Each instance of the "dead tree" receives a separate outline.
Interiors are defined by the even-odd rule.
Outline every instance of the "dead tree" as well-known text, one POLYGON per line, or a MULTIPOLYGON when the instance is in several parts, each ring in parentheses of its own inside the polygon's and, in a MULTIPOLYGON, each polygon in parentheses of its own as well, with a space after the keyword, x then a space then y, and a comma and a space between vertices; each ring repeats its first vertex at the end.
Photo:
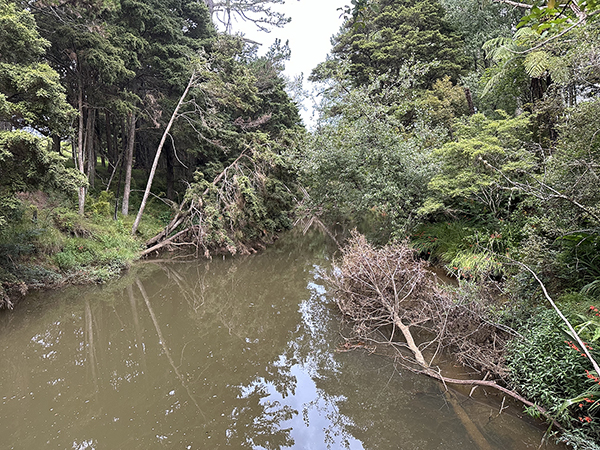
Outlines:
POLYGON ((512 331, 506 327, 491 323, 486 317, 486 306, 480 302, 469 301, 451 295, 440 287, 426 267, 427 263, 417 259, 414 250, 403 244, 390 245, 377 249, 368 243, 364 236, 354 232, 349 244, 343 249, 341 260, 325 278, 334 290, 337 303, 342 313, 351 321, 355 335, 359 339, 383 343, 377 336, 385 336, 385 344, 410 349, 410 358, 403 353, 404 366, 413 371, 425 374, 446 383, 488 386, 498 390, 529 406, 533 406, 544 416, 559 426, 544 410, 501 384, 508 374, 502 359, 502 351, 512 331), (497 380, 457 380, 443 376, 432 364, 439 351, 444 348, 453 351, 463 363, 496 376, 497 380), (398 340, 398 329, 403 340, 398 340), (433 355, 426 360, 425 354, 433 355))
MULTIPOLYGON (((190 90, 197 83, 197 70, 193 69, 187 85, 166 127, 156 152, 153 164, 150 172, 149 177, 142 201, 132 228, 131 234, 136 233, 148 199, 162 149, 169 134, 172 126, 178 116, 180 110, 190 90)), ((133 118, 130 126, 133 130, 135 126, 135 121, 133 118)))

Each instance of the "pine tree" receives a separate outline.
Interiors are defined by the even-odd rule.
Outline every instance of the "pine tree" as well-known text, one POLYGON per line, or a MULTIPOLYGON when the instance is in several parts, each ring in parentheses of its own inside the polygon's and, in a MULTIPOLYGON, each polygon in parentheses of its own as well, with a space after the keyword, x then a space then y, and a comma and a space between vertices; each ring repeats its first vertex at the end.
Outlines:
POLYGON ((404 66, 416 63, 428 63, 420 79, 423 87, 430 87, 436 80, 448 75, 454 83, 466 71, 469 62, 462 49, 463 43, 461 36, 454 30, 444 18, 444 11, 438 0, 372 0, 361 14, 347 22, 343 31, 334 40, 333 57, 349 63, 348 73, 357 85, 367 84, 373 76, 384 74, 397 75, 404 66))
POLYGON ((64 89, 59 82, 59 75, 42 59, 49 43, 39 35, 34 18, 31 13, 18 7, 14 2, 0 0, 0 227, 10 220, 10 213, 16 204, 15 193, 60 185, 64 190, 75 187, 75 183, 83 181, 64 168, 62 160, 58 154, 51 152, 50 140, 43 137, 64 132, 74 112, 65 99, 64 89))

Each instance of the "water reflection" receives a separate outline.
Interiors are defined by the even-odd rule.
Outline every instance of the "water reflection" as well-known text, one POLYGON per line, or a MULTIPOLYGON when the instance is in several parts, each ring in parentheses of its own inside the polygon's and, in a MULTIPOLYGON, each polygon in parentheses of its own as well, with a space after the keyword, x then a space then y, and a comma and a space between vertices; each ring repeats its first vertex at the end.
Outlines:
MULTIPOLYGON (((425 378, 397 372, 391 360, 361 353, 336 353, 340 323, 336 310, 327 299, 318 271, 329 264, 327 248, 318 236, 305 239, 295 236, 260 255, 207 262, 144 264, 120 281, 103 287, 76 288, 34 295, 12 313, 0 315, 0 393, 0 431, 4 448, 143 449, 159 448, 322 449, 475 448, 439 392, 437 384, 425 378)), ((498 448, 536 448, 542 433, 518 421, 508 421, 510 439, 490 428, 487 434, 498 448)))

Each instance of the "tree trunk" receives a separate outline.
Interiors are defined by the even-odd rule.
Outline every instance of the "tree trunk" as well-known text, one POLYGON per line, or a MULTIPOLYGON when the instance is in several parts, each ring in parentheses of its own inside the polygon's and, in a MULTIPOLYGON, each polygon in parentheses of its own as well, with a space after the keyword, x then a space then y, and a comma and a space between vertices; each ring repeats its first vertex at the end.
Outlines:
MULTIPOLYGON (((110 176, 106 186, 106 192, 110 191, 109 190, 117 170, 120 166, 123 153, 124 152, 121 152, 117 160, 113 166, 113 169, 110 176)), ((119 176, 119 185, 116 196, 115 195, 118 203, 118 199, 120 192, 120 174, 119 176)))
POLYGON ((71 158, 75 168, 79 167, 78 166, 77 159, 78 161, 76 144, 74 140, 74 139, 71 139, 71 158))
POLYGON ((87 158, 87 170, 89 185, 92 189, 95 184, 95 174, 96 158, 94 142, 95 120, 96 113, 95 109, 88 108, 85 145, 87 158))
POLYGON ((61 154, 61 139, 60 135, 54 134, 52 136, 52 145, 53 151, 58 153, 61 154))
POLYGON ((169 200, 174 200, 174 165, 173 161, 174 151, 172 145, 167 147, 165 154, 166 164, 166 195, 169 200))
POLYGON ((107 157, 109 164, 115 165, 117 160, 116 153, 113 147, 113 143, 111 123, 110 116, 107 110, 105 113, 105 129, 106 137, 107 153, 107 157))
MULTIPOLYGON (((83 174, 85 173, 84 168, 84 159, 83 136, 84 121, 83 112, 83 90, 81 73, 79 73, 78 100, 78 113, 79 111, 78 127, 77 162, 77 169, 83 174)), ((85 210, 85 202, 86 190, 85 186, 80 186, 78 192, 78 211, 80 215, 83 215, 85 210)))
POLYGON ((124 189, 122 207, 122 213, 125 217, 128 215, 129 205, 129 200, 131 188, 131 179, 135 138, 135 132, 136 118, 134 113, 129 113, 129 121, 127 143, 125 158, 125 169, 126 167, 124 189))
POLYGON ((150 191, 162 149, 165 143, 167 137, 181 107, 190 89, 195 81, 197 71, 193 70, 191 76, 183 94, 182 95, 173 113, 160 141, 149 176, 147 184, 139 210, 132 228, 132 234, 135 234, 138 228, 150 191))
POLYGON ((475 110, 471 92, 469 88, 467 87, 463 90, 465 91, 465 95, 467 102, 470 116, 475 114, 475 110))

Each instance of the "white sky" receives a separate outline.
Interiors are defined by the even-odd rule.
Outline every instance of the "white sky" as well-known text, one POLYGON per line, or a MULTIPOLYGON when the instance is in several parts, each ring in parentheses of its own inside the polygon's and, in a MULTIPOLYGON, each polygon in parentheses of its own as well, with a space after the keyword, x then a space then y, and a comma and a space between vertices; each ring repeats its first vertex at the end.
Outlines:
MULTIPOLYGON (((281 29, 274 28, 270 33, 259 32, 253 24, 245 23, 233 23, 233 32, 243 32, 246 37, 262 44, 259 53, 266 51, 277 37, 283 42, 289 40, 291 52, 291 58, 286 63, 285 73, 288 77, 293 78, 303 73, 305 81, 312 70, 318 63, 324 61, 331 48, 330 38, 337 33, 342 23, 341 13, 338 9, 350 3, 350 0, 286 0, 285 5, 275 5, 279 11, 283 12, 293 20, 281 29)), ((312 124, 310 105, 304 104, 310 110, 301 112, 306 125, 312 124)), ((311 87, 305 82, 305 88, 311 87)))

